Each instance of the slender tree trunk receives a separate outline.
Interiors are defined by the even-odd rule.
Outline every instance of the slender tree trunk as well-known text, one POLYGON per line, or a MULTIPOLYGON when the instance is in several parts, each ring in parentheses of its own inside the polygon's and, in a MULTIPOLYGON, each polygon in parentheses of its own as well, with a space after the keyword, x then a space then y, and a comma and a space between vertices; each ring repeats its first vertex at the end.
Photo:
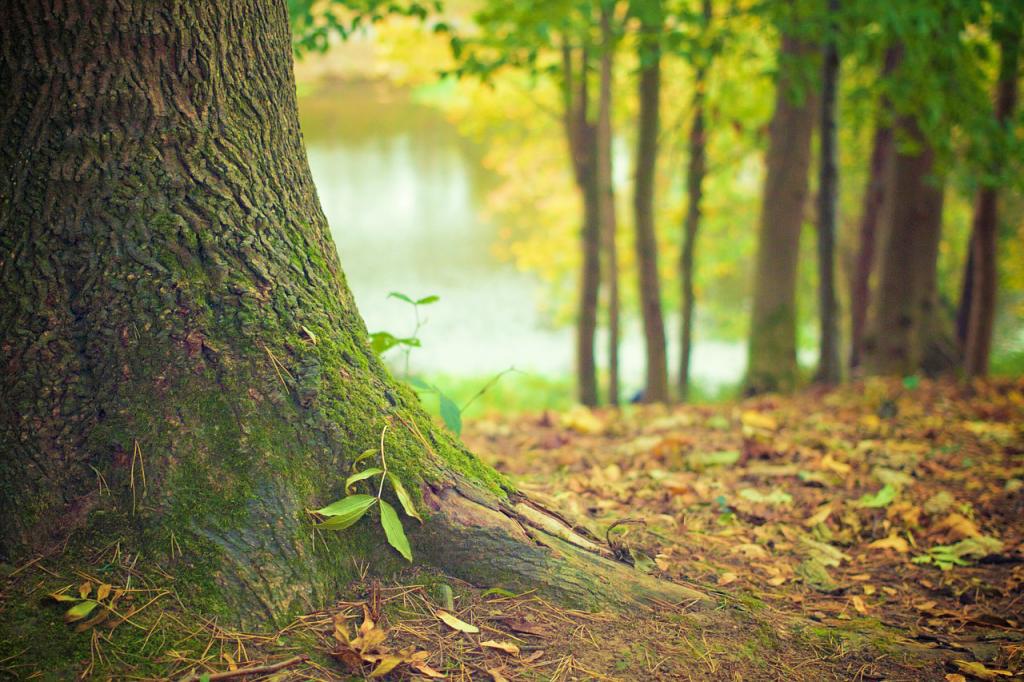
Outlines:
POLYGON ((874 316, 871 333, 864 341, 865 369, 872 374, 907 375, 915 373, 924 366, 927 353, 940 335, 941 324, 937 304, 936 267, 941 230, 943 188, 934 175, 934 152, 923 137, 915 121, 904 116, 898 124, 912 146, 910 150, 897 150, 893 163, 891 204, 888 217, 877 286, 873 303, 874 316))
MULTIPOLYGON (((871 276, 874 269, 877 235, 885 209, 893 148, 893 132, 888 117, 891 111, 891 103, 884 96, 879 104, 880 110, 877 118, 870 162, 868 183, 864 193, 859 234, 859 248, 850 293, 851 319, 851 345, 849 365, 852 370, 861 364, 863 343, 871 294, 870 287, 871 276)), ((890 48, 886 52, 882 74, 883 78, 888 77, 895 70, 899 57, 898 48, 890 48)))
MULTIPOLYGON (((695 69, 694 90, 692 104, 693 116, 689 138, 689 159, 687 171, 687 212, 685 218, 680 263, 680 274, 682 299, 681 322, 681 351, 678 389, 680 400, 685 401, 689 399, 690 378, 690 363, 692 350, 693 322, 695 307, 694 281, 694 263, 697 237, 701 219, 701 206, 704 179, 706 172, 705 91, 708 66, 706 60, 701 59, 695 69)), ((702 13, 705 31, 710 24, 712 16, 711 0, 702 0, 702 13)))
POLYGON ((660 66, 661 50, 658 42, 663 23, 660 0, 651 0, 642 19, 639 46, 640 67, 639 84, 639 113, 634 196, 635 244, 639 282, 639 291, 646 346, 646 382, 643 396, 645 402, 665 402, 669 400, 666 342, 662 312, 653 203, 658 144, 660 92, 660 66))
POLYGON ((580 278, 576 353, 578 398, 583 405, 594 406, 598 404, 595 352, 595 339, 601 275, 600 254, 601 249, 600 196, 596 150, 597 144, 597 129, 588 117, 589 102, 588 71, 589 57, 586 49, 580 49, 579 77, 575 79, 575 68, 573 64, 573 50, 568 46, 563 46, 563 87, 565 127, 576 183, 581 195, 583 214, 581 237, 582 264, 580 278))
POLYGON ((840 61, 835 35, 835 22, 839 9, 839 0, 829 0, 828 7, 830 18, 829 34, 824 47, 822 75, 822 99, 820 113, 820 164, 818 198, 819 315, 821 328, 819 347, 820 351, 819 363, 815 378, 819 382, 829 384, 839 383, 841 372, 839 356, 838 309, 835 288, 835 239, 839 191, 837 119, 837 101, 840 61))
MULTIPOLYGON (((965 355, 971 307, 975 279, 974 268, 974 254, 973 221, 972 223, 972 233, 965 250, 961 281, 961 291, 955 319, 955 332, 957 345, 965 355)), ((976 220, 978 206, 976 202, 975 211, 976 220)))
POLYGON ((605 255, 608 302, 608 402, 612 405, 618 405, 620 396, 619 379, 620 307, 616 208, 613 177, 613 136, 611 116, 615 38, 611 26, 616 4, 614 0, 603 0, 601 4, 601 26, 602 48, 597 130, 597 171, 600 196, 600 219, 605 255))
MULTIPOLYGON (((410 492, 425 524, 407 523, 414 556, 472 581, 526 588, 548 585, 558 598, 585 603, 630 601, 666 588, 609 558, 610 552, 524 498, 426 415, 413 392, 391 378, 368 346, 366 330, 347 287, 313 186, 298 126, 288 20, 284 3, 246 0, 180 4, 85 0, 51 6, 29 1, 0 4, 0 275, 3 366, 0 381, 0 560, 18 566, 37 553, 62 553, 64 566, 116 543, 125 562, 105 568, 122 581, 128 570, 160 585, 173 573, 189 607, 227 623, 264 627, 329 603, 362 563, 387 572, 402 564, 371 517, 343 532, 314 532, 307 512, 342 496, 344 479, 358 453, 373 447, 410 492)), ((72 632, 57 620, 58 637, 72 632)))
MULTIPOLYGON (((979 190, 976 200, 972 231, 971 249, 973 272, 964 358, 966 375, 970 377, 987 375, 994 322, 998 279, 997 245, 998 241, 998 188, 987 184, 979 190)), ((1021 42, 1021 21, 1023 12, 1010 10, 1010 18, 1001 28, 1000 35, 1001 57, 996 99, 995 114, 1002 130, 1012 119, 1017 100, 1018 66, 1021 42)), ((1005 155, 1000 147, 997 151, 995 174, 1001 173, 1005 155)))
POLYGON ((746 385, 748 393, 790 389, 797 380, 796 336, 796 283, 799 255, 799 242, 808 190, 808 174, 810 163, 810 144, 814 123, 813 105, 808 94, 802 101, 794 101, 793 75, 786 65, 800 59, 806 59, 813 51, 809 45, 785 34, 782 39, 780 55, 780 70, 773 118, 770 126, 765 185, 760 222, 746 385))

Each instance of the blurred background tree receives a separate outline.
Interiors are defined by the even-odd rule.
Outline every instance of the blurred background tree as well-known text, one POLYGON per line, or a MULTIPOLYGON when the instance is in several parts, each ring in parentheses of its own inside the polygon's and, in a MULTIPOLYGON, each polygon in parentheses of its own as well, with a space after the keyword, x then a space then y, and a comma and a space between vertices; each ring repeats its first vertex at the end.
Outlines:
POLYGON ((443 3, 293 2, 291 6, 299 64, 300 110, 321 195, 341 190, 341 176, 390 187, 393 203, 361 190, 333 216, 331 198, 324 199, 355 294, 371 327, 399 329, 404 322, 384 297, 391 289, 441 296, 412 359, 414 370, 467 395, 489 375, 513 364, 527 372, 508 376, 472 409, 561 407, 574 400, 592 405, 621 399, 704 399, 745 387, 751 391, 789 389, 815 376, 826 384, 868 373, 981 375, 990 370, 1019 373, 1024 356, 1021 316, 1024 287, 1021 114, 1015 104, 1019 75, 1020 7, 1011 0, 954 3, 811 0, 611 0, 504 3, 488 0, 443 3), (407 240, 376 246, 368 235, 396 220, 409 222, 407 240), (617 198, 632 196, 632 211, 618 210, 617 198))

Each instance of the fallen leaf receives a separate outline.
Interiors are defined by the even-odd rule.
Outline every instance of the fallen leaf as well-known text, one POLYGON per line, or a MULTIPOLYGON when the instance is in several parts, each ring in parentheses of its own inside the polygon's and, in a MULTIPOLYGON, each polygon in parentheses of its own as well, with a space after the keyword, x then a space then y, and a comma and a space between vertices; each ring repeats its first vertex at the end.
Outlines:
POLYGON ((465 622, 443 610, 439 610, 434 613, 440 620, 453 629, 461 632, 470 634, 479 633, 479 628, 465 622))
POLYGON ((851 599, 852 604, 857 612, 863 615, 866 615, 868 611, 865 603, 861 597, 854 595, 851 599))
POLYGON ((496 649, 508 654, 515 656, 519 656, 520 650, 518 646, 510 642, 505 642, 493 640, 481 642, 480 647, 496 649))
POLYGON ((720 586, 724 586, 732 583, 736 581, 738 577, 735 573, 731 572, 724 573, 718 578, 717 583, 720 586))
POLYGON ((380 657, 378 664, 368 676, 370 678, 382 677, 392 671, 398 665, 403 662, 403 659, 396 656, 389 655, 380 657))
POLYGON ((910 550, 910 546, 907 540, 895 534, 893 534, 883 539, 877 540, 869 544, 868 547, 874 549, 892 549, 900 553, 908 553, 910 550))
POLYGON ((487 672, 492 676, 492 682, 509 682, 507 678, 502 674, 501 669, 488 669, 487 672))
POLYGON ((437 671, 424 662, 420 661, 411 661, 409 664, 410 667, 426 677, 436 679, 441 679, 446 677, 446 675, 437 671))
POLYGON ((1000 677, 1012 677, 1013 673, 1007 670, 987 668, 985 665, 979 662, 973 662, 957 659, 953 662, 959 669, 981 680, 995 680, 1000 677))

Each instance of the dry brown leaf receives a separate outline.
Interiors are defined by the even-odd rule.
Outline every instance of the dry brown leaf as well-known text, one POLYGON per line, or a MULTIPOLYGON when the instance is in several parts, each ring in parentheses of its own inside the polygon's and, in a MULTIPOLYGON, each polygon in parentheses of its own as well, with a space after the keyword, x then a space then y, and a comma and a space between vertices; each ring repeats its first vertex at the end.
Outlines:
POLYGON ((545 652, 542 650, 538 650, 526 656, 521 658, 519 662, 524 665, 531 663, 539 659, 545 652))
POLYGON ((502 673, 503 668, 499 668, 497 669, 488 669, 487 672, 492 676, 492 682, 509 682, 508 680, 502 673))
POLYGON ((463 621, 449 613, 443 610, 439 610, 434 613, 440 620, 453 629, 464 633, 471 634, 479 633, 479 628, 463 621))
POLYGON ((107 598, 111 591, 113 587, 109 584, 103 583, 98 588, 96 597, 97 601, 101 601, 107 598))
POLYGON ((515 656, 519 656, 520 650, 518 646, 510 642, 505 642, 493 640, 489 640, 481 643, 481 647, 496 649, 508 654, 515 656))
POLYGON ((446 678, 445 674, 439 672, 431 667, 423 661, 411 661, 409 664, 410 667, 426 677, 434 679, 439 679, 446 678))
POLYGON ((978 537, 982 535, 976 524, 971 520, 960 514, 955 512, 951 513, 934 526, 933 530, 939 532, 944 531, 948 531, 951 538, 959 540, 970 537, 978 537))
POLYGON ((79 587, 78 591, 81 598, 84 599, 88 597, 92 589, 92 585, 90 581, 84 581, 79 587))

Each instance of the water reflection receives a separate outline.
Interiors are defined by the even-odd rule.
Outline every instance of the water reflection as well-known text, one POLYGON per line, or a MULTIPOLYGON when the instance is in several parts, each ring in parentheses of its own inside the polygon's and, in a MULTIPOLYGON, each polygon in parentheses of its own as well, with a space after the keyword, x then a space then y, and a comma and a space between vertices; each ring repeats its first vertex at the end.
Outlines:
MULTIPOLYGON (((511 366, 550 376, 569 376, 573 366, 571 329, 552 329, 540 315, 537 303, 544 290, 536 278, 494 258, 491 247, 497 236, 497 227, 482 218, 480 209, 492 180, 481 165, 479 151, 460 136, 438 111, 416 102, 406 93, 379 83, 337 83, 300 98, 299 108, 313 176, 351 287, 369 329, 402 335, 412 332, 412 313, 404 303, 387 299, 388 292, 398 290, 415 297, 437 293, 442 301, 424 310, 428 320, 420 335, 424 346, 411 354, 414 372, 482 376, 511 366)), ((695 378, 711 385, 738 379, 744 359, 743 349, 735 344, 701 343, 695 349, 695 378)), ((623 343, 623 374, 627 387, 638 385, 642 372, 642 347, 638 328, 629 327, 623 343)))

